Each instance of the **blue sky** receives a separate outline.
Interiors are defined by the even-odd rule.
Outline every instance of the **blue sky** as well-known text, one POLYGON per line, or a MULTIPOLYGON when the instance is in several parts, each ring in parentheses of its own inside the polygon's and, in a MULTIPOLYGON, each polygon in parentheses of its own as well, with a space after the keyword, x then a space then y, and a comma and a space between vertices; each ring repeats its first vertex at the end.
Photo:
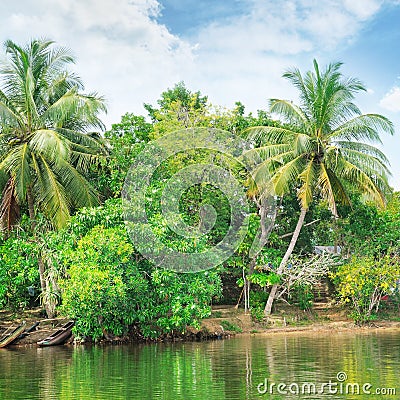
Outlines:
POLYGON ((266 109, 268 97, 296 100, 296 92, 281 76, 286 69, 295 66, 305 72, 312 67, 312 59, 316 58, 321 66, 332 61, 343 61, 343 74, 360 78, 369 90, 356 98, 363 112, 383 113, 395 123, 396 133, 395 137, 383 137, 383 149, 391 161, 393 176, 390 183, 400 191, 400 0, 157 0, 21 0, 0 2, 0 41, 11 39, 21 44, 35 37, 48 37, 72 49, 77 58, 76 70, 86 83, 86 91, 98 91, 107 98, 109 111, 104 120, 108 127, 119 120, 126 111, 144 115, 143 103, 155 103, 161 92, 182 80, 191 89, 207 95, 212 104, 231 108, 237 100, 245 104, 247 111, 266 109))

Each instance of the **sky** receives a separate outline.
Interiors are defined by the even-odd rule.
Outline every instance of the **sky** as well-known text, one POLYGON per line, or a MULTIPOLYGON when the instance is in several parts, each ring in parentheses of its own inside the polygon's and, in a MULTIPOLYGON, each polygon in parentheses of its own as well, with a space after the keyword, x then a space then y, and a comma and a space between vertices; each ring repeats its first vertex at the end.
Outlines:
POLYGON ((182 80, 191 91, 200 90, 214 105, 232 108, 236 101, 241 101, 248 111, 267 110, 268 98, 278 98, 296 101, 297 91, 281 76, 288 68, 297 67, 304 73, 312 68, 312 60, 316 59, 321 66, 337 61, 343 62, 343 75, 360 78, 369 90, 357 96, 356 101, 363 113, 380 113, 391 119, 395 125, 396 132, 393 137, 383 136, 382 149, 390 160, 392 175, 390 182, 395 189, 400 190, 400 0, 119 0, 20 0, 0 2, 0 42, 10 39, 20 44, 26 43, 33 38, 48 38, 71 49, 77 60, 75 69, 85 83, 85 92, 95 91, 106 97, 109 112, 103 118, 108 129, 127 112, 146 116, 143 103, 155 104, 161 93, 182 80))

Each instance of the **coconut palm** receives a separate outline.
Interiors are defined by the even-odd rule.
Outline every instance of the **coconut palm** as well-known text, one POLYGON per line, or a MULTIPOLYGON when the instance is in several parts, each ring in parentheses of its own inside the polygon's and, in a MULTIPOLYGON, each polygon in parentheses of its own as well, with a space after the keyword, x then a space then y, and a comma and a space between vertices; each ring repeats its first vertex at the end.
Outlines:
MULTIPOLYGON (((253 172, 254 181, 258 184, 259 190, 281 196, 293 190, 297 190, 297 196, 300 206, 300 215, 288 248, 277 270, 278 275, 282 273, 295 246, 307 212, 314 197, 319 196, 325 199, 334 216, 337 217, 337 203, 350 204, 348 189, 354 188, 379 205, 383 205, 388 187, 387 179, 389 162, 383 153, 372 144, 381 142, 380 137, 381 132, 394 133, 393 123, 380 114, 363 114, 354 103, 354 94, 367 89, 358 79, 343 77, 340 71, 341 63, 330 63, 322 73, 317 63, 314 59, 314 70, 302 75, 298 69, 290 69, 282 76, 291 82, 299 91, 299 106, 287 100, 270 99, 270 111, 281 116, 283 124, 279 127, 270 126, 249 128, 249 133, 258 145, 252 152, 258 155, 263 161, 259 163, 253 172)), ((265 309, 265 314, 270 315, 278 285, 273 285, 265 309)))
MULTIPOLYGON (((11 41, 5 42, 6 59, 0 63, 0 181, 3 188, 0 209, 1 228, 9 229, 18 220, 21 210, 27 207, 33 232, 36 238, 36 217, 38 211, 42 212, 55 227, 60 228, 68 221, 72 209, 80 207, 98 204, 98 195, 85 177, 85 173, 98 158, 102 150, 101 142, 88 132, 92 128, 104 128, 97 114, 106 109, 103 98, 94 93, 87 95, 79 93, 84 88, 79 77, 67 70, 67 66, 75 61, 67 49, 53 46, 54 42, 46 40, 33 40, 24 48, 11 41)), ((43 300, 48 316, 52 317, 52 309, 45 299, 49 287, 43 257, 39 256, 38 263, 43 300)))
POLYGON ((90 129, 95 128, 103 129, 103 125, 98 117, 99 112, 105 111, 104 99, 95 93, 87 95, 79 93, 83 88, 80 78, 67 70, 67 66, 75 61, 68 50, 61 47, 55 47, 53 41, 43 40, 33 40, 23 48, 10 40, 5 43, 6 58, 0 65, 0 173, 3 180, 3 193, 0 211, 4 225, 9 228, 18 216, 20 206, 26 205, 34 228, 37 210, 41 212, 57 227, 62 227, 68 220, 72 209, 98 203, 98 195, 85 178, 85 173, 98 156, 101 150, 100 142, 87 134, 90 129))

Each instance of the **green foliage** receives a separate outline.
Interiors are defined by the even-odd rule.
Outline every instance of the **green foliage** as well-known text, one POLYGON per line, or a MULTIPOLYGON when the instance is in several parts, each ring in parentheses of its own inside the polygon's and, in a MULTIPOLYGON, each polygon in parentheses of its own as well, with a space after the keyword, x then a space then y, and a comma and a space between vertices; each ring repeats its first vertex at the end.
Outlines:
POLYGON ((242 329, 238 326, 227 320, 222 320, 221 323, 222 328, 226 331, 234 332, 239 333, 243 332, 242 331, 242 329))
POLYGON ((132 260, 133 247, 129 242, 125 230, 118 228, 111 228, 95 227, 79 241, 76 251, 71 254, 70 265, 67 272, 67 276, 61 283, 63 298, 63 311, 76 321, 75 331, 80 336, 87 336, 96 339, 109 334, 120 335, 126 332, 129 325, 139 320, 141 316, 141 309, 147 301, 147 282, 137 266, 132 260))
POLYGON ((143 116, 137 116, 131 113, 127 113, 121 117, 121 122, 117 124, 113 124, 111 130, 105 132, 105 136, 110 147, 110 154, 107 163, 99 177, 102 191, 106 196, 110 190, 111 195, 116 197, 120 196, 126 175, 134 159, 151 139, 153 128, 152 124, 148 123, 143 116))
POLYGON ((289 296, 289 300, 290 300, 298 304, 299 308, 303 310, 308 310, 312 307, 314 298, 313 288, 311 284, 299 283, 294 285, 290 292, 289 296))
MULTIPOLYGON (((99 136, 86 134, 92 129, 104 128, 97 114, 106 110, 103 98, 94 93, 86 95, 79 92, 84 88, 81 80, 68 70, 69 65, 75 61, 67 49, 54 46, 52 41, 34 39, 23 48, 10 40, 5 43, 6 56, 0 64, 1 84, 1 107, 0 120, 2 135, 0 154, 0 174, 6 176, 8 190, 2 198, 0 216, 16 215, 16 208, 28 204, 31 219, 35 218, 35 209, 39 210, 58 228, 66 225, 72 211, 80 207, 98 204, 98 195, 86 178, 90 166, 97 163, 105 151, 99 136)), ((6 221, 6 225, 10 225, 10 221, 6 221)))
POLYGON ((381 299, 383 295, 392 293, 397 288, 397 284, 400 276, 400 261, 398 256, 392 254, 388 254, 379 259, 375 259, 371 257, 354 257, 350 262, 339 267, 336 273, 332 274, 339 296, 343 303, 349 303, 353 311, 352 316, 356 322, 363 323, 373 319, 379 308, 381 299))
POLYGON ((63 261, 66 267, 66 275, 62 282, 63 311, 76 321, 76 333, 81 336, 86 336, 97 339, 105 335, 120 335, 128 330, 133 324, 143 336, 154 338, 173 332, 184 332, 188 325, 198 327, 200 320, 210 315, 212 298, 221 295, 221 280, 216 270, 193 274, 180 274, 160 268, 155 268, 136 251, 129 240, 124 226, 120 219, 120 202, 108 201, 104 207, 84 210, 73 218, 67 231, 73 237, 81 236, 64 254, 63 261), (104 226, 99 225, 103 221, 104 226))
POLYGON ((198 328, 200 320, 211 315, 211 302, 213 297, 221 296, 221 283, 219 275, 216 270, 212 270, 191 274, 180 274, 160 268, 156 268, 152 273, 150 277, 148 296, 152 304, 146 306, 146 322, 142 325, 143 335, 154 338, 166 333, 174 332, 174 331, 183 333, 189 325, 198 328))
POLYGON ((258 272, 256 272, 248 276, 249 281, 258 285, 263 288, 267 286, 271 286, 275 284, 279 284, 281 280, 281 275, 279 275, 274 272, 265 273, 256 271, 258 272))
POLYGON ((263 320, 264 316, 264 308, 268 298, 269 294, 268 292, 264 291, 251 290, 250 293, 250 304, 251 308, 250 309, 251 315, 253 319, 259 322, 263 320))
POLYGON ((353 207, 347 214, 340 224, 340 232, 344 249, 349 253, 356 253, 363 256, 379 257, 387 253, 391 249, 400 248, 400 193, 397 192, 392 195, 385 209, 379 209, 373 204, 364 204, 356 197, 353 201, 353 207))
POLYGON ((124 224, 122 201, 119 197, 118 199, 108 199, 102 206, 82 208, 76 215, 72 217, 70 222, 64 232, 60 232, 62 239, 66 239, 67 237, 71 237, 75 238, 84 236, 86 234, 93 228, 98 225, 108 228, 123 226, 124 224))
POLYGON ((38 245, 22 232, 21 234, 11 237, 0 243, 0 307, 6 307, 15 309, 32 305, 37 298, 40 285, 37 265, 38 245), (28 288, 30 288, 31 294, 29 293, 28 288))

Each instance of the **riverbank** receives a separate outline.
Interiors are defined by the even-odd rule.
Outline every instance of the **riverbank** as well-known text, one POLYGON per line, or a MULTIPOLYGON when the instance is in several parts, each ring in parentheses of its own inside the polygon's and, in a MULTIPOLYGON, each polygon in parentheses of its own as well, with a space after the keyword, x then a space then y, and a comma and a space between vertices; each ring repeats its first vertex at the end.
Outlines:
MULTIPOLYGON (((358 332, 379 329, 400 329, 400 321, 397 316, 393 316, 393 320, 387 319, 378 320, 362 326, 358 326, 347 316, 346 311, 339 307, 334 306, 310 311, 303 311, 291 306, 280 305, 272 316, 258 321, 253 320, 249 313, 244 313, 243 309, 232 306, 215 306, 210 317, 202 321, 200 329, 190 327, 185 334, 167 335, 156 341, 184 341, 209 340, 227 338, 239 335, 254 335, 258 334, 267 335, 302 332, 351 331, 358 332)), ((0 310, 0 332, 12 324, 25 320, 28 328, 37 322, 40 324, 33 331, 12 346, 35 346, 37 342, 41 340, 65 323, 68 319, 64 317, 49 319, 44 318, 40 309, 25 311, 18 314, 0 310)), ((118 344, 132 342, 152 342, 131 334, 121 337, 115 337, 99 342, 103 344, 118 344)), ((72 336, 67 343, 75 343, 72 336)))

